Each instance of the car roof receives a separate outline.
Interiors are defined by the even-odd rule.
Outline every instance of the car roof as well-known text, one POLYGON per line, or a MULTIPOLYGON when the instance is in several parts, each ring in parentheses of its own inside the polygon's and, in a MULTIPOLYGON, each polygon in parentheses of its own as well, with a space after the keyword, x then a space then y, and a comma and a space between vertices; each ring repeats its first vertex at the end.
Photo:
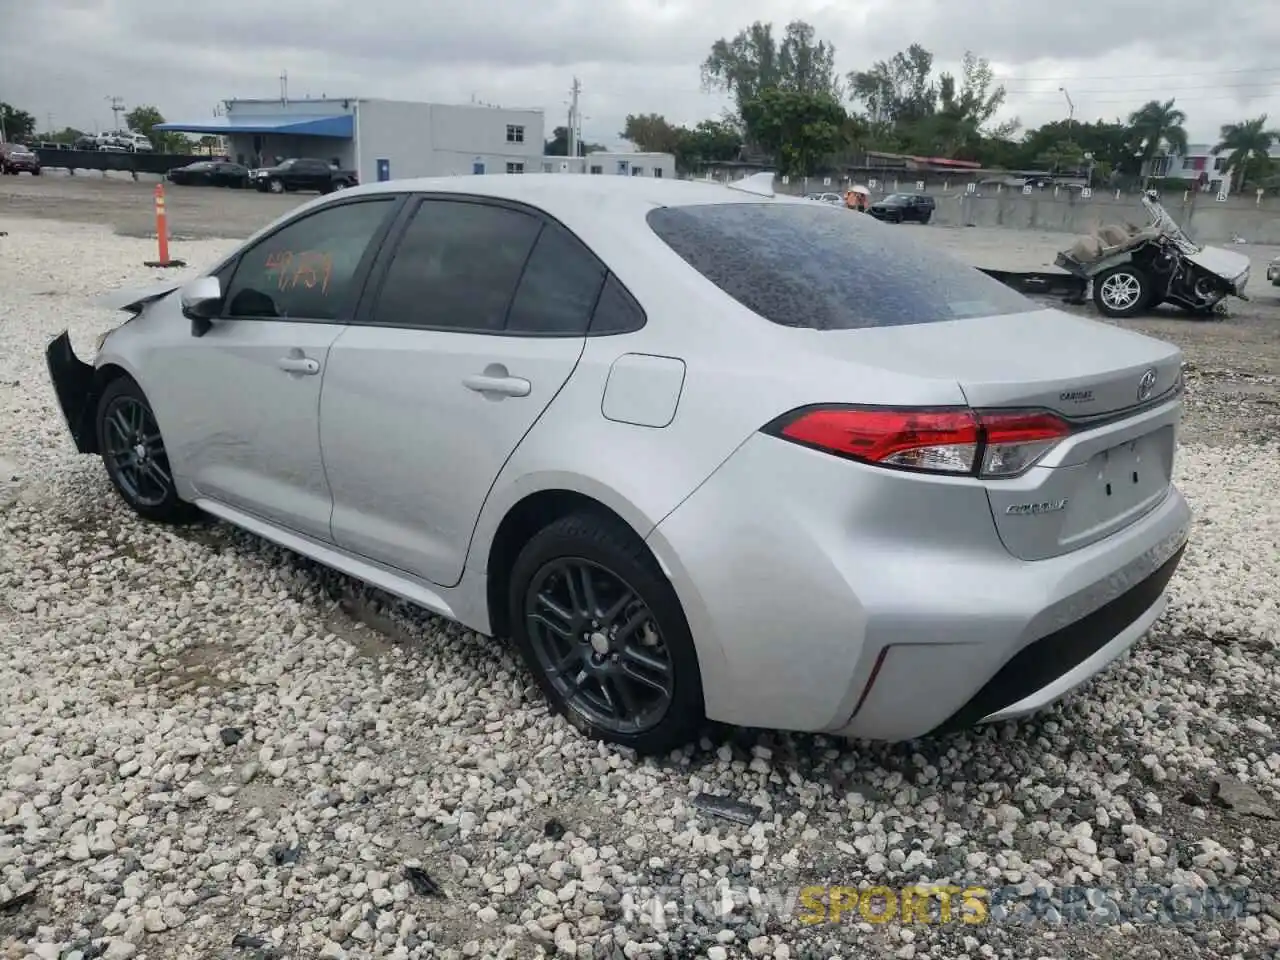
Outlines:
POLYGON ((541 208, 553 216, 571 218, 576 214, 595 209, 602 203, 614 208, 630 208, 641 215, 656 207, 716 204, 743 202, 803 202, 802 198, 776 194, 772 196, 735 189, 729 185, 715 182, 618 175, 590 175, 559 173, 457 176, 379 182, 343 192, 342 196, 375 192, 453 193, 523 202, 541 208))

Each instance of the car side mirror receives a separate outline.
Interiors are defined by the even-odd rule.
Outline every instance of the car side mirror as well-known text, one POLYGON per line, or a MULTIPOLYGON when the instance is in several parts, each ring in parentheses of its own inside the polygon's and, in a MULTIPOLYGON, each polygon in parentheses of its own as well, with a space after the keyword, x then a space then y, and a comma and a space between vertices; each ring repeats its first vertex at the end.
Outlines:
POLYGON ((203 336, 212 327, 212 321, 221 314, 223 295, 219 279, 214 276, 203 276, 195 279, 181 289, 180 298, 182 313, 192 321, 192 336, 203 336))

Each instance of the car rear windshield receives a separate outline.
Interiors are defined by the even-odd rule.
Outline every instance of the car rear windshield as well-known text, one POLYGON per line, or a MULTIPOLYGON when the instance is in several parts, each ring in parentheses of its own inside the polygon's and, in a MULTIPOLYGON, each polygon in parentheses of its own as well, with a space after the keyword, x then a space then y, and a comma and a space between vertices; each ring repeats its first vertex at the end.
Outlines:
POLYGON ((817 329, 849 329, 925 323, 1038 310, 1032 301, 995 280, 912 237, 910 228, 886 226, 870 217, 824 205, 797 203, 729 203, 656 208, 647 215, 648 226, 675 252, 722 291, 761 316, 780 325, 817 329))

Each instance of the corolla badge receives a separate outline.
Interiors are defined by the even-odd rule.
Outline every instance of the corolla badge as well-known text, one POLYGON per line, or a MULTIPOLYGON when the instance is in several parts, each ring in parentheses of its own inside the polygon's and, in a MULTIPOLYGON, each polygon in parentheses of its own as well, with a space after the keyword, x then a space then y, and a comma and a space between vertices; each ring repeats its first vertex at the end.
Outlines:
POLYGON ((1138 385, 1137 394, 1137 401, 1142 402, 1149 398, 1154 390, 1158 375, 1156 368, 1149 368, 1141 377, 1138 385))
POLYGON ((1013 516, 1032 516, 1058 512, 1066 508, 1068 500, 1064 499, 1035 503, 1028 503, 1014 504, 1006 507, 1005 514, 1013 516))

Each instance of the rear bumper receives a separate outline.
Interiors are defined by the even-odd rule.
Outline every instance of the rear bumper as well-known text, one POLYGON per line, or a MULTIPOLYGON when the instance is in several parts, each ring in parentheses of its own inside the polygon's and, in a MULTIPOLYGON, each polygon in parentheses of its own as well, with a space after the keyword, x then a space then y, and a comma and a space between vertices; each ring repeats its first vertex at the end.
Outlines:
POLYGON ((68 333, 64 331, 47 345, 46 352, 46 363, 54 389, 77 451, 83 454, 98 453, 98 447, 92 407, 96 396, 96 370, 76 357, 68 333))
POLYGON ((1091 676, 1134 643, 1160 614, 1165 589, 1187 540, 1191 512, 1176 487, 1148 514, 1120 531, 1062 556, 1036 561, 1019 561, 1000 543, 983 487, 864 467, 761 436, 751 439, 650 535, 649 542, 680 596, 698 649, 708 716, 743 726, 829 732, 851 737, 896 741, 1038 710, 1091 676))
POLYGON ((1130 590, 1072 624, 1031 643, 1014 655, 969 701, 931 732, 939 734, 965 729, 981 723, 1001 721, 1035 713, 1093 677, 1140 639, 1168 605, 1165 591, 1185 552, 1185 542, 1160 568, 1130 590))

